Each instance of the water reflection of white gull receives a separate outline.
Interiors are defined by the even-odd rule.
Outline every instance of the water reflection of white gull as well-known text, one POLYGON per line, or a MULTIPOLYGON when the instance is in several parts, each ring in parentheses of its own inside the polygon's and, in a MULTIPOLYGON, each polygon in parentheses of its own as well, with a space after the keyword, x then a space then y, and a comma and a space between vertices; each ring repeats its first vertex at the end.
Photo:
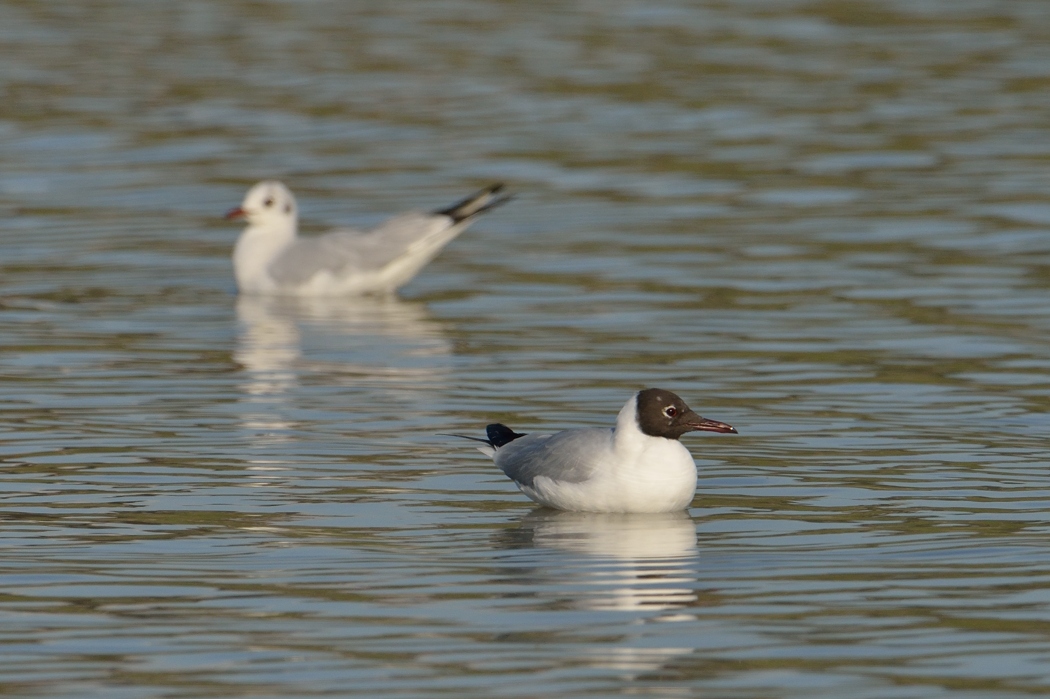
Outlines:
MULTIPOLYGON (((535 546, 576 554, 559 573, 578 606, 591 609, 625 610, 671 610, 687 606, 696 601, 696 565, 697 547, 695 522, 684 512, 649 514, 623 514, 564 512, 544 509, 534 511, 522 521, 516 539, 525 538, 535 546)), ((673 614, 660 619, 673 620, 673 614)))
POLYGON ((447 373, 447 360, 453 350, 440 324, 430 317, 425 305, 387 297, 354 299, 275 297, 243 295, 236 300, 241 332, 235 358, 246 370, 248 380, 243 386, 245 393, 255 396, 279 396, 294 388, 300 375, 307 373, 328 373, 337 381, 340 376, 360 377, 393 387, 418 388, 421 380, 431 382, 447 373))
POLYGON ((281 395, 288 391, 295 383, 294 365, 301 355, 300 335, 295 322, 284 315, 271 312, 264 303, 258 303, 256 299, 240 297, 237 304, 237 312, 241 327, 234 358, 246 371, 246 380, 240 386, 247 395, 262 398, 281 395))
POLYGON ((396 399, 399 392, 405 392, 407 401, 418 402, 418 392, 432 387, 447 376, 452 348, 440 324, 431 318, 423 304, 407 302, 391 297, 353 299, 297 298, 242 295, 238 298, 236 308, 241 327, 234 359, 243 367, 241 423, 254 434, 256 444, 288 441, 292 426, 286 416, 295 403, 289 399, 301 389, 300 382, 304 375, 323 375, 325 385, 349 384, 378 386, 396 399))

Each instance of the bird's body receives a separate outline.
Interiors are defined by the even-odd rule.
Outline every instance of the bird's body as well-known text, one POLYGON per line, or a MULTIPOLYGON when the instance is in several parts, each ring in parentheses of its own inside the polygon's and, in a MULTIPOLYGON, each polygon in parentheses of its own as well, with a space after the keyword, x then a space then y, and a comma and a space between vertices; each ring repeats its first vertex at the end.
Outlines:
POLYGON ((494 185, 451 207, 430 213, 414 212, 398 215, 367 231, 345 229, 332 231, 321 236, 301 238, 297 235, 297 205, 291 192, 280 182, 264 180, 249 190, 241 206, 228 213, 226 218, 245 218, 249 224, 238 239, 233 254, 234 270, 238 289, 243 293, 309 296, 329 296, 392 293, 410 280, 481 213, 506 201, 508 197, 497 196, 503 186, 494 185))
POLYGON ((631 397, 620 411, 615 427, 610 429, 592 428, 566 430, 552 435, 520 435, 502 425, 489 425, 488 438, 480 450, 493 458, 495 463, 531 500, 561 510, 601 512, 670 512, 686 508, 693 499, 697 478, 696 465, 690 453, 678 440, 679 435, 692 430, 736 432, 731 426, 696 415, 672 392, 648 388, 631 397))

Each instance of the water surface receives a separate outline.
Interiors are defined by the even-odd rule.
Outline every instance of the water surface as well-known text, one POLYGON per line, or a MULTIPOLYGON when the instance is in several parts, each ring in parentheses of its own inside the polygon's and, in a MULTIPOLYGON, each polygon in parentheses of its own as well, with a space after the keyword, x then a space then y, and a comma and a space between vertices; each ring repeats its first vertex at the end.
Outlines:
POLYGON ((0 6, 0 460, 0 695, 68 697, 363 696, 1021 697, 1050 691, 1050 475, 1047 456, 1050 396, 1050 9, 1042 2, 639 2, 157 3, 9 2, 0 6), (306 232, 369 222, 410 207, 439 208, 492 181, 505 180, 519 198, 472 227, 395 299, 346 302, 236 298, 228 257, 238 230, 220 219, 256 179, 280 176, 298 194, 306 232), (674 389, 702 414, 736 425, 740 436, 687 436, 701 470, 699 493, 686 514, 642 517, 561 514, 537 509, 470 445, 436 433, 478 433, 496 419, 523 431, 610 424, 625 399, 644 385, 674 389))

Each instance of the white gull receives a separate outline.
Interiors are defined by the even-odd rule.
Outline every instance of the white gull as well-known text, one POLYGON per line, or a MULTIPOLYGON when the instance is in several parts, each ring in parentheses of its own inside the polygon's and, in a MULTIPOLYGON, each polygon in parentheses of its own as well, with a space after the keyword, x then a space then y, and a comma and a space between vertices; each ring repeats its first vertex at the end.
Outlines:
POLYGON ((686 508, 693 499, 697 480, 696 465, 690 453, 678 440, 689 431, 737 433, 733 426, 697 415, 674 393, 660 389, 645 389, 632 396, 618 414, 616 426, 610 429, 596 428, 571 429, 553 434, 520 434, 501 424, 488 425, 487 439, 467 438, 486 444, 478 449, 491 457, 495 463, 530 499, 552 508, 571 511, 638 513, 672 512, 686 508))
POLYGON ((478 215, 508 200, 509 196, 500 194, 503 185, 495 184, 449 207, 431 212, 411 212, 398 215, 369 230, 338 229, 317 237, 299 237, 297 233, 298 211, 296 200, 289 189, 279 181, 267 180, 254 185, 247 193, 241 205, 226 214, 226 219, 245 219, 248 224, 237 241, 233 255, 234 271, 238 289, 243 293, 306 296, 330 296, 392 293, 409 281, 449 243, 472 223, 478 215))

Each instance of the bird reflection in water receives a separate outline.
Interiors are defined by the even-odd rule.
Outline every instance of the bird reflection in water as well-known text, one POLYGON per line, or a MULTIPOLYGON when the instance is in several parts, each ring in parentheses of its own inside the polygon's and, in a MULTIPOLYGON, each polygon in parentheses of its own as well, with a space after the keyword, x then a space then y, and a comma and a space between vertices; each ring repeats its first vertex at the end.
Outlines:
MULTIPOLYGON (((573 605, 581 608, 629 611, 641 610, 670 612, 693 604, 697 601, 696 580, 697 539, 695 523, 685 511, 654 514, 622 514, 565 512, 542 508, 531 512, 505 541, 513 547, 532 546, 574 554, 559 571, 563 584, 560 592, 571 595, 573 605)), ((674 620, 672 614, 663 616, 659 620, 674 620)), ((550 561, 545 561, 544 569, 549 571, 550 561)))
POLYGON ((235 359, 246 370, 246 381, 240 386, 247 396, 274 398, 290 392, 297 386, 299 376, 307 373, 358 374, 380 382, 410 386, 420 379, 441 375, 443 362, 432 360, 450 356, 452 348, 439 323, 431 318, 424 305, 387 297, 347 299, 339 298, 307 298, 242 295, 237 298, 237 312, 241 328, 235 359), (307 344, 311 351, 304 355, 307 344))
POLYGON ((595 645, 591 666, 617 670, 628 680, 654 671, 676 658, 695 652, 691 647, 653 646, 646 642, 642 624, 661 622, 693 621, 696 616, 683 610, 698 606, 698 557, 696 525, 686 511, 652 514, 618 514, 570 512, 541 508, 524 517, 517 528, 501 536, 504 548, 536 548, 568 555, 543 556, 532 569, 520 571, 536 580, 534 588, 542 602, 607 613, 626 612, 622 619, 618 614, 609 621, 625 623, 619 642, 595 645))
MULTIPOLYGON (((322 409, 311 392, 326 386, 348 386, 357 389, 382 391, 383 400, 421 402, 420 392, 433 389, 448 374, 452 347, 439 323, 429 315, 425 305, 391 297, 335 298, 309 298, 239 295, 236 306, 240 328, 234 360, 243 369, 240 384, 240 424, 250 433, 253 446, 271 449, 294 439, 297 424, 291 417, 304 405, 313 410, 322 409)), ((281 469, 280 461, 267 455, 250 461, 252 470, 281 469)))

